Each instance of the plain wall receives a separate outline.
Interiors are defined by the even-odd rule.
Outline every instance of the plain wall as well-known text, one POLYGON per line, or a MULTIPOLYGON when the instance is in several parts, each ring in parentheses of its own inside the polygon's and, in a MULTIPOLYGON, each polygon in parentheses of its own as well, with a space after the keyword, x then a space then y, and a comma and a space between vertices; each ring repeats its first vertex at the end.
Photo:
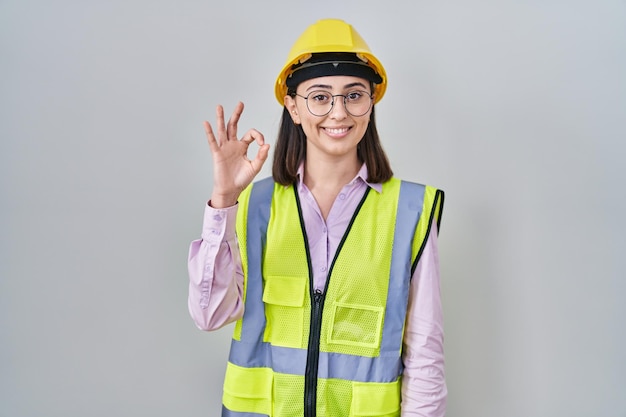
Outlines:
POLYGON ((386 67, 390 81, 387 95, 377 106, 378 127, 398 177, 444 188, 446 200, 440 237, 450 417, 626 416, 626 266, 625 173, 626 138, 626 1, 318 1, 71 1, 1 0, 0 11, 0 417, 212 416, 219 415, 222 381, 232 327, 209 333, 197 330, 188 315, 186 258, 189 242, 199 236, 203 209, 211 188, 211 158, 202 127, 203 119, 214 120, 215 105, 223 103, 228 114, 239 99, 247 105, 239 129, 258 128, 273 143, 281 110, 273 95, 273 83, 296 36, 320 17, 339 17, 354 25, 386 67))

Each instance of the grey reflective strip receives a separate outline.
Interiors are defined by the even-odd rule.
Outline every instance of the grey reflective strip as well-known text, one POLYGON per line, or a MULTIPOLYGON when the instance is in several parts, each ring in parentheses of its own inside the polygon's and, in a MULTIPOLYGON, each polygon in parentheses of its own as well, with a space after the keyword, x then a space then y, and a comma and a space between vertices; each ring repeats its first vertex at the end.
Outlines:
POLYGON ((233 340, 231 346, 229 361, 235 365, 243 367, 272 367, 274 371, 284 373, 296 375, 304 375, 306 366, 307 356, 307 350, 274 346, 266 342, 257 345, 253 345, 233 340), (253 360, 246 359, 252 357, 253 360), (251 353, 250 351, 256 349, 251 353))
MULTIPOLYGON (((399 350, 397 348, 393 354, 374 358, 336 353, 320 352, 319 361, 318 378, 330 378, 368 382, 391 382, 396 380, 400 372, 399 350)), ((271 367, 276 372, 304 376, 306 368, 307 350, 274 346, 267 343, 260 345, 251 345, 234 340, 231 347, 230 362, 236 365, 244 367, 271 367)))
POLYGON ((408 299, 412 261, 412 242, 422 209, 425 189, 424 185, 402 181, 400 187, 391 264, 385 319, 381 344, 381 354, 392 354, 399 351, 402 341, 404 324, 406 319, 406 310, 408 299))
MULTIPOLYGON (((334 378, 367 382, 388 382, 395 381, 402 370, 399 358, 403 334, 410 277, 412 242, 423 204, 425 186, 402 181, 401 185, 396 220, 385 321, 379 357, 374 358, 336 353, 320 352, 318 378, 334 378)), ((273 181, 270 186, 262 183, 266 180, 254 185, 249 203, 248 230, 248 273, 254 272, 255 276, 249 276, 241 341, 233 340, 229 359, 231 363, 244 367, 271 367, 277 372, 304 376, 307 360, 307 350, 273 346, 261 341, 266 324, 262 298, 261 256, 265 241, 273 188, 273 181)))
POLYGON ((271 177, 255 183, 252 189, 248 205, 247 232, 247 238, 248 274, 246 286, 246 297, 241 335, 241 340, 248 343, 261 343, 266 323, 265 319, 264 304, 262 300, 263 291, 262 268, 262 255, 266 240, 267 228, 269 220, 274 183, 271 177))
POLYGON ((269 416, 265 414, 261 414, 244 412, 237 412, 229 410, 225 407, 223 405, 222 410, 222 417, 269 417, 269 416))

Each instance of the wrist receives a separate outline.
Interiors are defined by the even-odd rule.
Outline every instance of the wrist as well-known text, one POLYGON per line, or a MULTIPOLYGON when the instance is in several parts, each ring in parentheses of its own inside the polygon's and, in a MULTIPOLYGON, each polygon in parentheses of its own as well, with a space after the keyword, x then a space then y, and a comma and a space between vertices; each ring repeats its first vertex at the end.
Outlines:
POLYGON ((209 202, 209 205, 214 208, 225 208, 234 206, 237 202, 238 198, 238 194, 219 194, 213 193, 209 202))

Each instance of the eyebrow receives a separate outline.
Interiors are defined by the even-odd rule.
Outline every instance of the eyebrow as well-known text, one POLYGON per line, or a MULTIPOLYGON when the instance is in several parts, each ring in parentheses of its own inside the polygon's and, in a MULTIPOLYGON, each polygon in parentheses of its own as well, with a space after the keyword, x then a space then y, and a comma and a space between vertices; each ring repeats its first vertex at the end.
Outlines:
MULTIPOLYGON (((333 90, 331 85, 318 84, 314 84, 309 87, 306 91, 308 91, 315 88, 321 88, 333 90)), ((355 82, 346 85, 342 88, 347 89, 358 86, 365 88, 368 88, 363 83, 359 82, 355 82)))

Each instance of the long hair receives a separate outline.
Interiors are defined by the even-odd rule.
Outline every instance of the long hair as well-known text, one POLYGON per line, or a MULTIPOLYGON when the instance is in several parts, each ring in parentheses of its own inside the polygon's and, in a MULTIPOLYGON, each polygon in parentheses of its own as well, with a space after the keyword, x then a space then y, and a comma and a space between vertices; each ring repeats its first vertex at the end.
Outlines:
MULTIPOLYGON (((273 157, 272 174, 275 182, 284 185, 290 185, 297 181, 297 170, 306 157, 306 136, 301 126, 294 123, 285 106, 282 115, 273 157)), ((392 178, 393 174, 388 158, 382 146, 375 122, 375 108, 372 107, 369 123, 365 133, 357 148, 357 155, 360 162, 366 164, 368 171, 367 182, 382 183, 392 178)))

